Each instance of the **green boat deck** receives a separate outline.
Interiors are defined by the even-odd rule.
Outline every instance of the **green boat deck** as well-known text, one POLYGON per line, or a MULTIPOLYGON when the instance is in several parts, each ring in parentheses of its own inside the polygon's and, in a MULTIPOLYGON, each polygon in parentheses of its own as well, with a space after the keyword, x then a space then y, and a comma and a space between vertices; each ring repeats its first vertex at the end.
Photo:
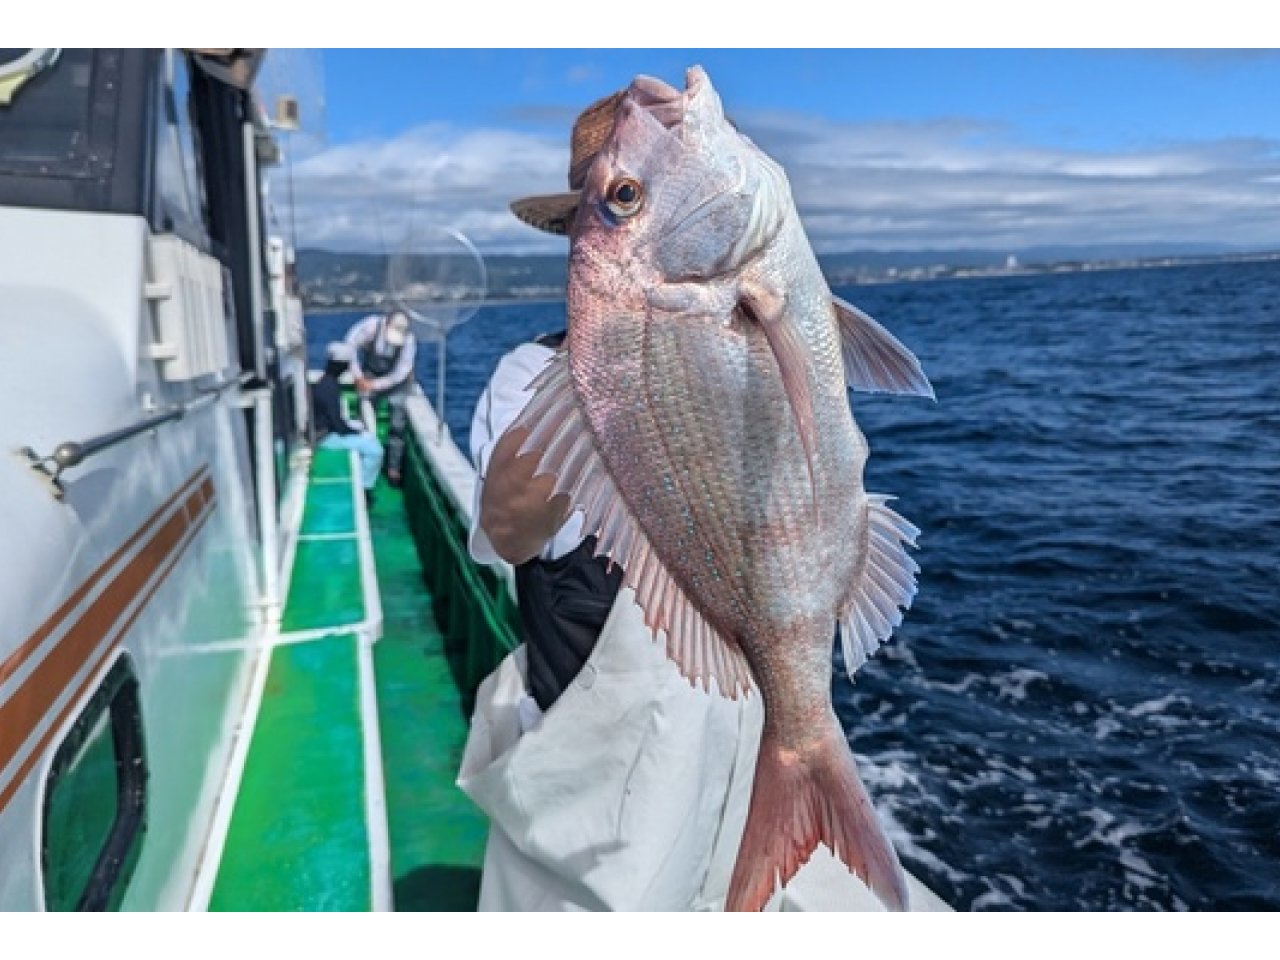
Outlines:
MULTIPOLYGON (((440 530, 423 534, 420 517, 440 509, 418 445, 411 441, 404 490, 391 489, 381 477, 366 520, 377 583, 371 583, 367 547, 362 554, 362 493, 352 474, 352 457, 343 451, 315 450, 282 618, 280 640, 269 652, 270 662, 209 903, 210 910, 255 911, 473 910, 475 906, 487 828, 486 818, 454 784, 467 732, 467 714, 476 679, 511 642, 507 626, 496 624, 497 645, 480 664, 439 625, 437 611, 452 621, 458 598, 443 599, 428 584, 446 582, 423 564, 439 551, 440 530), (380 636, 366 606, 366 591, 376 591, 382 615, 380 636)), ((496 594, 491 590, 478 601, 489 609, 496 594)), ((505 618, 501 606, 479 621, 505 618)))

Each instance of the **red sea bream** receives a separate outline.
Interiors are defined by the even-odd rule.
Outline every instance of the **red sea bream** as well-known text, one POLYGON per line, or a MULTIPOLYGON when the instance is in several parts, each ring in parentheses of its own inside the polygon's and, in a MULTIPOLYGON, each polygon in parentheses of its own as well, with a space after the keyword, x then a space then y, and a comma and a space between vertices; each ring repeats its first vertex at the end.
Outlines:
POLYGON ((852 416, 847 389, 933 396, 915 357, 874 320, 831 294, 810 247, 781 168, 732 125, 704 71, 694 67, 682 92, 652 78, 638 77, 619 101, 612 133, 590 167, 571 232, 567 344, 535 382, 536 394, 516 425, 530 431, 522 450, 540 452, 540 471, 553 473, 605 553, 621 565, 649 624, 684 675, 716 696, 762 695, 765 718, 749 812, 726 907, 759 910, 823 842, 892 909, 908 905, 904 872, 869 800, 830 701, 832 637, 840 624, 846 665, 851 673, 889 637, 914 595, 917 568, 906 552, 918 531, 861 483, 868 447, 852 416))

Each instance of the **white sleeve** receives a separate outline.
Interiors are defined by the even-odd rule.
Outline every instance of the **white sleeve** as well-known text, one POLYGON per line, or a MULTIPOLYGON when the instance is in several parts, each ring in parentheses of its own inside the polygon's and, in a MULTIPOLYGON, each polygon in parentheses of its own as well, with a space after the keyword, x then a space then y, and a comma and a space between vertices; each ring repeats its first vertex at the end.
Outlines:
POLYGON ((351 327, 344 338, 344 342, 352 348, 353 355, 349 368, 353 377, 362 377, 363 373, 359 361, 359 353, 361 348, 367 346, 375 338, 380 315, 372 314, 363 318, 351 327))
MULTIPOLYGON (((491 455, 501 437, 523 410, 533 395, 528 386, 555 353, 552 349, 536 344, 524 344, 503 357, 478 403, 473 418, 470 436, 470 453, 477 472, 468 548, 474 560, 481 563, 495 563, 500 559, 479 524, 481 494, 491 455)), ((581 514, 575 513, 544 549, 543 555, 559 556, 574 548, 581 539, 581 514)))

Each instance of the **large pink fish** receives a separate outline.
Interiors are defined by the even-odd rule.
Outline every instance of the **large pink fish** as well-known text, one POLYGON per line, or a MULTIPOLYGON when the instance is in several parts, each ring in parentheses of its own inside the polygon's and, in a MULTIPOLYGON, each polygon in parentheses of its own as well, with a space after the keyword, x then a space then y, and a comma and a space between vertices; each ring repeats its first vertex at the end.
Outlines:
POLYGON ((652 78, 637 77, 619 102, 612 131, 588 172, 571 232, 567 345, 535 382, 536 394, 516 425, 531 431, 522 451, 540 451, 539 472, 551 472, 599 539, 598 551, 620 563, 651 628, 665 634, 668 653, 689 680, 733 697, 759 688, 766 714, 751 803, 726 907, 759 910, 823 842, 892 909, 907 906, 905 876, 861 782, 830 701, 832 639, 838 622, 850 673, 890 635, 914 595, 916 566, 905 551, 918 531, 861 484, 868 447, 851 414, 847 388, 933 396, 915 357, 874 320, 832 296, 809 245, 782 169, 729 123, 708 77, 695 66, 682 92, 652 78))

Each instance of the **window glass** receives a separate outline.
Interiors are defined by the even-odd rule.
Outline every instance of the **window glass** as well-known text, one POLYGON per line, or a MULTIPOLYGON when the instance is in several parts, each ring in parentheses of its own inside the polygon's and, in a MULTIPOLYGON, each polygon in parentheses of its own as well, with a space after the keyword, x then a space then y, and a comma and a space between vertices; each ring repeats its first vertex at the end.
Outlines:
POLYGON ((57 750, 46 782, 41 849, 46 910, 55 911, 115 909, 120 904, 140 851, 146 810, 146 771, 137 683, 127 658, 120 658, 57 750))
POLYGON ((190 115, 190 90, 187 60, 182 53, 167 50, 161 75, 162 87, 159 98, 159 115, 156 127, 158 140, 156 166, 158 225, 161 230, 176 232, 203 248, 207 247, 205 201, 195 134, 190 115))
POLYGON ((118 815, 118 795, 115 754, 108 712, 102 711, 87 738, 70 759, 50 800, 47 814, 45 891, 47 908, 51 910, 73 910, 88 886, 99 855, 105 846, 118 815))
POLYGON ((20 172, 24 174, 76 175, 83 174, 89 136, 91 92, 94 62, 92 50, 20 49, 0 49, 0 172, 20 172))

